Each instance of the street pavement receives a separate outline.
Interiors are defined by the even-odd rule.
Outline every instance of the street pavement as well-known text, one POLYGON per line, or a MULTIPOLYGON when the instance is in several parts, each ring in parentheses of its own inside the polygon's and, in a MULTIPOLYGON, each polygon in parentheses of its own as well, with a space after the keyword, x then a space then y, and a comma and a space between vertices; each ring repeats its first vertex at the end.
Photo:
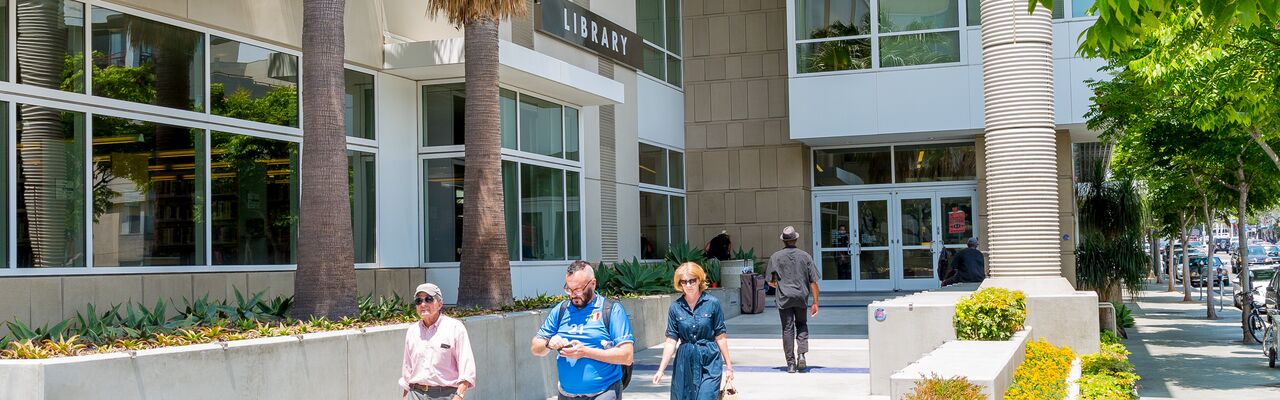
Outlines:
MULTIPOLYGON (((810 348, 806 358, 810 372, 790 374, 785 371, 786 364, 782 349, 780 320, 771 298, 764 313, 735 317, 726 322, 730 340, 730 353, 735 369, 735 383, 743 399, 888 399, 869 396, 869 371, 866 305, 877 300, 906 293, 889 293, 827 294, 823 293, 819 316, 810 319, 810 348)), ((652 384, 651 379, 661 359, 662 347, 657 346, 636 353, 635 370, 631 385, 624 394, 624 399, 669 399, 671 369, 669 365, 659 386, 652 384)))
POLYGON ((1226 290, 1225 303, 1218 313, 1220 320, 1206 320, 1206 306, 1202 299, 1193 293, 1193 303, 1182 303, 1182 292, 1165 292, 1165 285, 1149 284, 1137 301, 1127 303, 1133 312, 1136 328, 1129 329, 1129 338, 1123 342, 1132 353, 1130 357, 1142 379, 1139 393, 1143 399, 1280 399, 1280 369, 1270 369, 1259 345, 1245 345, 1241 343, 1240 312, 1230 304, 1230 289, 1226 290))

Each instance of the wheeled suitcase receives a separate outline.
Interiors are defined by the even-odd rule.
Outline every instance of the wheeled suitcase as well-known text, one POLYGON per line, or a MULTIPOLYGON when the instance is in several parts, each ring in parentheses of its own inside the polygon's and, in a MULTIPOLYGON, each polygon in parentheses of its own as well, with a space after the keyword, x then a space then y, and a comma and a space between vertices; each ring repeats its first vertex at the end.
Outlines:
POLYGON ((764 312, 765 302, 765 280, 763 275, 751 273, 740 275, 741 284, 740 291, 740 300, 741 312, 745 314, 756 314, 764 312))

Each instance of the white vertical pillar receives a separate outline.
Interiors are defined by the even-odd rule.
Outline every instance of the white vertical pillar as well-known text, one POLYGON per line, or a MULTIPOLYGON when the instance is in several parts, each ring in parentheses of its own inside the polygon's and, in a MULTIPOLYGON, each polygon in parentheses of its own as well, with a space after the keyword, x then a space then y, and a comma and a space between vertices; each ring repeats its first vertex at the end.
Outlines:
POLYGON ((1051 11, 1038 5, 1033 13, 1028 13, 1027 0, 981 0, 981 31, 985 110, 986 193, 989 229, 986 240, 989 247, 990 273, 993 278, 1060 277, 1059 203, 1057 187, 1051 11))

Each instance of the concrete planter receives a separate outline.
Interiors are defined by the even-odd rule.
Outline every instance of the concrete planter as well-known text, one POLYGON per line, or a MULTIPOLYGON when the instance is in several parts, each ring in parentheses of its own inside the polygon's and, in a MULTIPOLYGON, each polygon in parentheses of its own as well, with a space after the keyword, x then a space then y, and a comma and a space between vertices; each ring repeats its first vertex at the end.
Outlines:
POLYGON ((949 341, 891 376, 891 399, 900 399, 912 391, 919 380, 935 375, 942 377, 964 377, 970 382, 982 387, 985 395, 990 399, 1003 399, 1005 391, 1011 386, 1016 368, 1022 363, 1031 332, 1030 328, 1015 333, 1008 341, 949 341))
POLYGON ((751 260, 727 260, 721 262, 720 281, 720 286, 726 289, 731 289, 736 290, 741 287, 741 281, 740 276, 743 268, 751 265, 751 260))
MULTIPOLYGON (((380 327, 238 341, 167 348, 40 360, 0 360, 0 399, 229 399, 399 399, 401 389, 395 384, 400 372, 405 332, 410 323, 380 327)), ((553 357, 533 357, 529 351, 529 341, 550 311, 543 310, 464 318, 477 362, 478 385, 467 397, 485 399, 545 399, 556 394, 557 376, 553 357)), ((666 309, 674 294, 621 300, 629 312, 638 350, 661 343, 666 323, 666 309)))

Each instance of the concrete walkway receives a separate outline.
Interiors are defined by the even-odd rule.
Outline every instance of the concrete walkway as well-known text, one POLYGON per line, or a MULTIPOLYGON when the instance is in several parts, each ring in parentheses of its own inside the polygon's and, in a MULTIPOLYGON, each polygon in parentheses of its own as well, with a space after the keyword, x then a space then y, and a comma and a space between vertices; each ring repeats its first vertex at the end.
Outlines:
MULTIPOLYGON (((1218 314, 1222 319, 1211 321, 1205 319, 1206 307, 1202 301, 1183 303, 1181 292, 1164 292, 1164 286, 1149 285, 1138 302, 1127 304, 1133 311, 1137 329, 1129 328, 1129 338, 1124 343, 1132 353, 1131 358, 1142 378, 1140 392, 1142 399, 1280 399, 1280 369, 1270 369, 1259 345, 1245 345, 1241 344, 1240 312, 1227 303, 1218 314)), ((1193 298, 1199 298, 1193 291, 1193 298)))
MULTIPOLYGON (((860 293, 839 294, 823 294, 819 316, 809 319, 810 335, 810 350, 806 357, 809 367, 809 373, 788 374, 785 370, 786 363, 782 350, 780 321, 771 299, 764 313, 736 317, 727 321, 730 340, 730 354, 735 366, 735 383, 744 399, 874 399, 869 394, 869 372, 866 305, 874 301, 904 293, 860 293)), ((651 378, 661 359, 661 345, 638 352, 635 358, 636 367, 631 385, 624 394, 625 399, 669 399, 671 366, 667 370, 661 385, 652 385, 651 378)))

